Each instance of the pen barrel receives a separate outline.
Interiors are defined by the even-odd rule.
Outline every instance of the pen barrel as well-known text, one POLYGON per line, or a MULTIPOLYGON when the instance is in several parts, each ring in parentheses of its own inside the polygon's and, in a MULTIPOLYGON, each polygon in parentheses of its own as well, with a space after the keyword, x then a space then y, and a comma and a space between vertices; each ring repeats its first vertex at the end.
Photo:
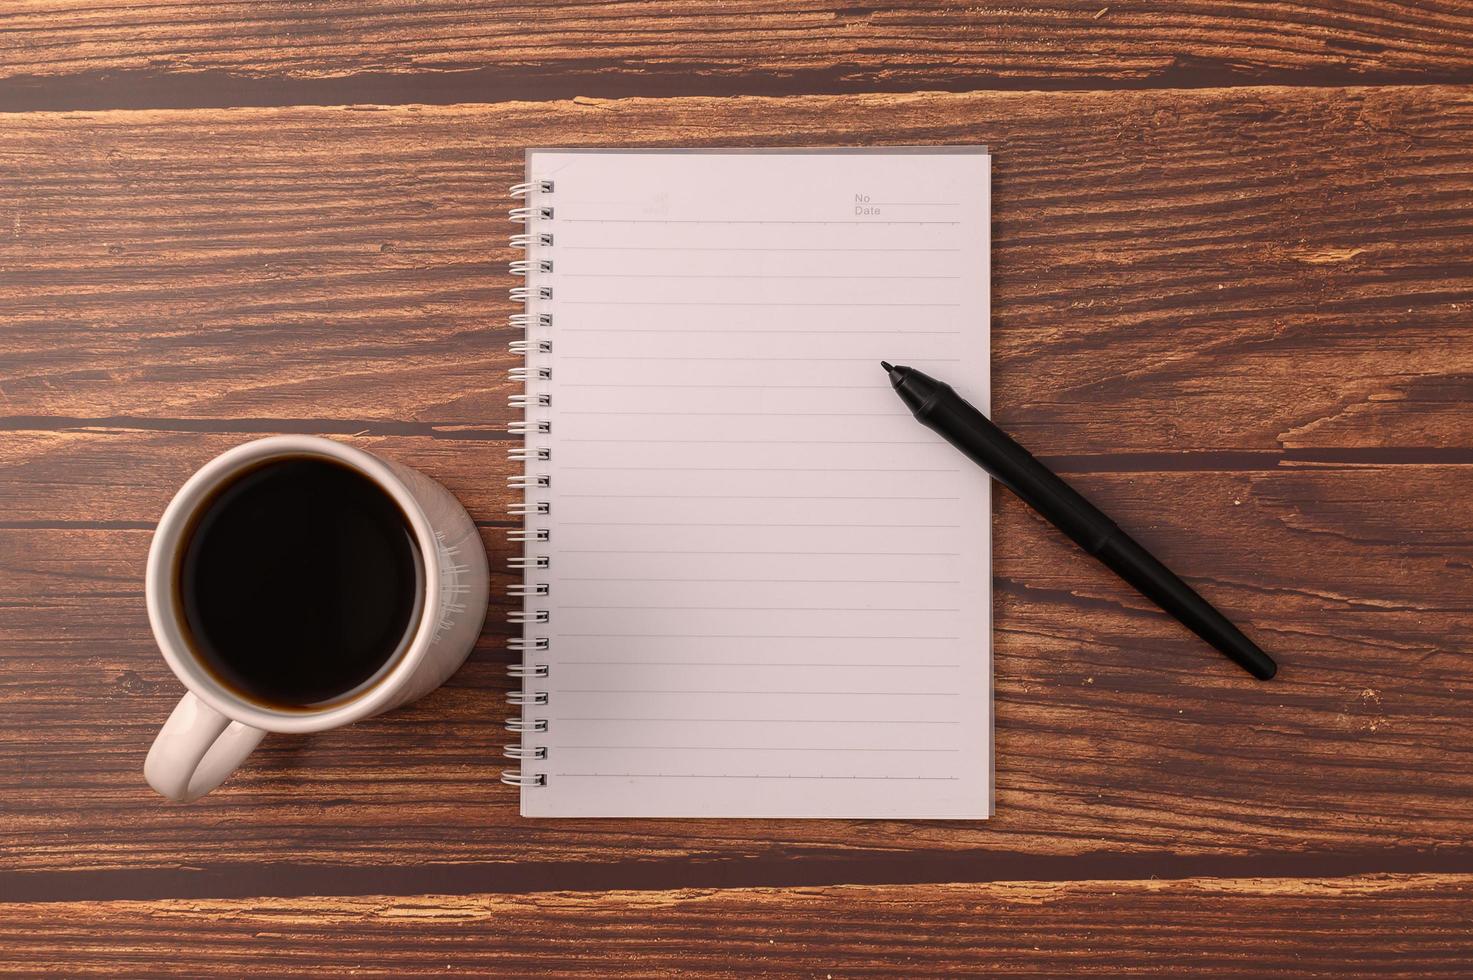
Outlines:
POLYGON ((1270 679, 1277 671, 1274 662, 1215 608, 1129 536, 1118 529, 1095 554, 1107 567, 1185 625, 1190 630, 1259 679, 1270 679))

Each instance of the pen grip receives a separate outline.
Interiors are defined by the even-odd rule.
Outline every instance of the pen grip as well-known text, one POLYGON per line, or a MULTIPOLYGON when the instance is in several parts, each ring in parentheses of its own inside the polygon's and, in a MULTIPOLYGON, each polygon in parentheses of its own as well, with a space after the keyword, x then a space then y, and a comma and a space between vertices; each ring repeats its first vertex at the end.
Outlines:
POLYGON ((1097 556, 1113 535, 1121 533, 1113 522, 1058 476, 1049 470, 989 419, 949 388, 916 412, 917 419, 934 430, 1055 525, 1088 552, 1097 556))

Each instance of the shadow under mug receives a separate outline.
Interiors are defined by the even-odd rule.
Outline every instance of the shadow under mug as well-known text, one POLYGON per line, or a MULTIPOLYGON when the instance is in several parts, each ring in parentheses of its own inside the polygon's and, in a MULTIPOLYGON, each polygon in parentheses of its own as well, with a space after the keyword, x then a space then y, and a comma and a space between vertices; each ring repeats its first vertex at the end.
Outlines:
POLYGON ((151 627, 164 658, 187 691, 155 739, 144 766, 149 785, 167 798, 181 802, 197 799, 222 783, 269 732, 302 733, 336 728, 410 702, 441 686, 467 658, 481 632, 488 602, 489 568, 480 536, 463 507, 445 488, 412 469, 331 439, 296 435, 264 438, 233 448, 206 464, 181 487, 166 509, 155 532, 147 562, 145 594, 151 627), (395 502, 406 518, 424 569, 417 605, 421 612, 406 645, 373 681, 345 697, 318 707, 283 708, 253 701, 221 683, 200 661, 190 644, 178 606, 179 557, 198 512, 236 478, 272 459, 306 457, 326 458, 366 476, 395 502))

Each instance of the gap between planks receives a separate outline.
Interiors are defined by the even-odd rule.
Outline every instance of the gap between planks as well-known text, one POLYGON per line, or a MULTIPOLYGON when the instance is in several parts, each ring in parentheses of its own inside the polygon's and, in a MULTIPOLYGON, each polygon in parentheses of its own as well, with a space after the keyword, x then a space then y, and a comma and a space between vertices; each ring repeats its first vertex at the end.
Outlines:
MULTIPOLYGON (((1070 454, 1037 454, 1044 464, 1059 473, 1267 472, 1298 465, 1358 467, 1473 465, 1473 447, 1443 446, 1374 446, 1370 447, 1318 448, 1294 447, 1257 450, 1198 450, 1070 454)), ((0 432, 96 432, 105 431, 180 432, 261 437, 280 434, 305 434, 327 436, 421 436, 437 440, 487 442, 521 441, 498 424, 478 425, 390 419, 360 420, 288 418, 194 419, 121 416, 88 418, 67 416, 0 416, 0 432)), ((66 522, 66 526, 92 526, 85 523, 66 522)))
POLYGON ((633 861, 601 865, 584 862, 497 862, 407 866, 381 865, 224 864, 184 867, 0 873, 0 895, 13 902, 48 902, 315 896, 524 894, 545 892, 656 891, 685 888, 791 888, 795 887, 1086 882, 1150 882, 1195 879, 1348 879, 1368 875, 1473 874, 1473 850, 1434 853, 1429 851, 1289 854, 1182 858, 1168 853, 1062 855, 1058 856, 979 852, 973 854, 910 852, 836 860, 811 851, 796 855, 720 861, 633 861))
POLYGON ((759 72, 737 76, 685 74, 670 76, 636 73, 597 77, 585 73, 514 71, 490 68, 418 73, 366 72, 337 77, 246 76, 218 70, 158 74, 140 71, 99 72, 64 78, 25 76, 8 79, 0 96, 0 114, 88 111, 211 110, 305 107, 383 106, 447 106, 509 102, 539 103, 578 99, 787 98, 810 96, 903 95, 919 93, 1054 92, 1093 93, 1208 89, 1408 87, 1473 84, 1473 71, 1386 71, 1362 73, 1283 70, 1249 73, 1222 66, 1183 66, 1136 78, 1121 78, 1106 85, 1094 77, 946 75, 926 79, 923 85, 909 78, 889 80, 843 69, 795 71, 783 77, 759 72))

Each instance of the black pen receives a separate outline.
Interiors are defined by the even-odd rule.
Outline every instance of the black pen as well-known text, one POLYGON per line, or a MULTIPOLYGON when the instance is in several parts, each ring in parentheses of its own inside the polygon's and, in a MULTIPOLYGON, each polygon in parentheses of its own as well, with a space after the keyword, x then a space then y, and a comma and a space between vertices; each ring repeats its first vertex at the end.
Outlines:
POLYGON ((895 390, 920 422, 938 433, 1096 558, 1203 639, 1259 679, 1270 679, 1277 671, 1276 663, 1211 605, 1053 472, 1047 469, 1015 441, 948 386, 913 368, 881 362, 895 390))

